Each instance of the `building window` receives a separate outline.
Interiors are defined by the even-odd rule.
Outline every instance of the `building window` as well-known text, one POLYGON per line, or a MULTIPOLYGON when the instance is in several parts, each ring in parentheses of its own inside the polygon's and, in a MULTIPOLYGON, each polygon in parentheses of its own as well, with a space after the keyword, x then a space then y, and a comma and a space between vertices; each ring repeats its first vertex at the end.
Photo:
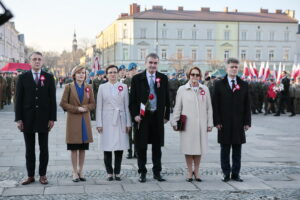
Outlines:
POLYGON ((270 41, 274 41, 275 33, 276 32, 272 31, 270 33, 270 41))
POLYGON ((212 49, 207 49, 206 52, 206 58, 207 60, 211 60, 212 58, 212 49))
POLYGON ((269 50, 269 61, 273 61, 274 59, 274 50, 269 50))
POLYGON ((123 29, 123 37, 124 39, 128 38, 128 30, 127 29, 123 29))
POLYGON ((230 31, 226 30, 225 32, 224 30, 224 40, 229 40, 230 38, 230 31))
POLYGON ((255 57, 257 61, 260 61, 261 59, 261 51, 262 50, 258 49, 256 51, 256 57, 255 57))
POLYGON ((212 40, 212 30, 207 30, 207 40, 212 40))
POLYGON ((178 30, 177 33, 177 37, 178 39, 182 39, 183 37, 183 30, 178 30))
POLYGON ((140 54, 139 59, 141 60, 145 60, 146 55, 147 53, 147 49, 143 48, 140 49, 140 54))
POLYGON ((261 31, 257 31, 256 34, 256 40, 259 41, 261 40, 261 31))
POLYGON ((162 60, 166 60, 167 58, 167 50, 166 49, 162 49, 161 56, 162 60))
POLYGON ((128 49, 127 48, 123 48, 123 60, 128 60, 129 56, 128 55, 128 49))
POLYGON ((144 39, 146 38, 146 30, 147 29, 143 28, 141 30, 141 38, 144 39))
POLYGON ((246 50, 241 50, 241 60, 246 60, 246 50))
POLYGON ((192 49, 192 53, 191 51, 192 55, 191 56, 193 61, 197 60, 197 50, 196 49, 192 49))
POLYGON ((166 39, 167 37, 167 31, 168 30, 164 29, 162 31, 162 38, 166 39))
POLYGON ((283 55, 283 59, 284 61, 288 61, 289 59, 289 49, 284 49, 283 55))
POLYGON ((230 51, 229 50, 225 50, 224 53, 224 60, 227 60, 230 56, 230 51))
POLYGON ((197 30, 193 30, 192 33, 192 39, 195 40, 197 39, 197 30))
POLYGON ((177 59, 180 60, 183 58, 183 50, 181 49, 177 49, 177 59))
POLYGON ((245 41, 246 39, 247 41, 247 32, 246 31, 242 31, 241 36, 241 40, 245 41))
POLYGON ((289 41, 289 32, 287 31, 285 32, 284 33, 284 39, 285 41, 289 41))

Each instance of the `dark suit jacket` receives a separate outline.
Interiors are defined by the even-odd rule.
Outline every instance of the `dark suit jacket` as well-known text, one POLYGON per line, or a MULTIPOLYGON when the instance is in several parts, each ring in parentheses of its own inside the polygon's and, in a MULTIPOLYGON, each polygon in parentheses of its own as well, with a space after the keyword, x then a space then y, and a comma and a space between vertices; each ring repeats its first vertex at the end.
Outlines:
POLYGON ((289 94, 290 80, 290 79, 286 77, 282 79, 281 82, 283 84, 284 88, 281 92, 282 97, 283 96, 287 96, 288 98, 289 94))
POLYGON ((240 89, 233 92, 230 87, 228 82, 227 74, 224 79, 215 82, 213 98, 213 112, 214 124, 215 126, 219 124, 223 126, 221 130, 218 131, 218 142, 222 144, 242 144, 246 142, 244 127, 246 125, 251 126, 251 120, 250 103, 249 94, 248 83, 244 81, 237 77, 237 83, 240 87, 240 89))
POLYGON ((56 121, 57 114, 56 101, 56 90, 54 78, 51 74, 41 71, 41 76, 44 75, 45 79, 42 84, 40 79, 37 86, 34 80, 32 72, 29 71, 19 76, 17 84, 16 93, 15 117, 15 121, 23 120, 24 125, 24 132, 28 133, 35 132, 48 133, 48 122, 51 120, 56 121))
MULTIPOLYGON (((158 142, 162 147, 164 144, 164 119, 169 120, 170 114, 169 90, 168 84, 168 80, 167 76, 161 73, 156 72, 156 78, 160 78, 160 87, 157 87, 157 83, 155 81, 155 89, 157 97, 157 128, 158 132, 157 133, 158 137, 156 137, 154 142, 158 142)), ((131 83, 131 87, 129 105, 130 113, 134 122, 134 117, 140 114, 140 104, 142 103, 146 104, 150 91, 149 85, 147 80, 146 71, 133 76, 131 83)), ((150 143, 148 139, 149 139, 149 134, 147 130, 139 131, 135 136, 135 144, 142 148, 146 148, 148 143, 150 143)), ((139 125, 143 126, 143 122, 139 125)), ((141 126, 140 130, 144 129, 141 126)))

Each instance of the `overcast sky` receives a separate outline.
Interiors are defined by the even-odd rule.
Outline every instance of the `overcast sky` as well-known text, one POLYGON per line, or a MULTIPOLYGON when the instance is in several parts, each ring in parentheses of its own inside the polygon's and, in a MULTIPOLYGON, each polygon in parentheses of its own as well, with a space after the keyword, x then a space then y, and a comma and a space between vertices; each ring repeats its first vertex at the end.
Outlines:
POLYGON ((74 28, 77 34, 77 39, 88 38, 91 40, 99 33, 114 21, 120 13, 129 12, 129 5, 132 3, 138 3, 141 7, 142 12, 146 8, 150 9, 154 5, 161 5, 167 9, 177 9, 178 6, 183 6, 185 10, 200 10, 201 7, 210 7, 212 11, 223 11, 224 7, 228 6, 230 10, 237 9, 241 11, 258 12, 260 8, 264 8, 269 9, 269 12, 274 12, 276 8, 281 10, 291 9, 296 11, 296 18, 300 20, 300 0, 210 0, 138 0, 134 1, 124 0, 113 0, 109 1, 105 0, 3 0, 4 5, 11 10, 15 16, 13 20, 16 25, 16 29, 21 33, 25 33, 25 43, 36 48, 41 51, 56 51, 60 52, 64 50, 71 50, 74 28))

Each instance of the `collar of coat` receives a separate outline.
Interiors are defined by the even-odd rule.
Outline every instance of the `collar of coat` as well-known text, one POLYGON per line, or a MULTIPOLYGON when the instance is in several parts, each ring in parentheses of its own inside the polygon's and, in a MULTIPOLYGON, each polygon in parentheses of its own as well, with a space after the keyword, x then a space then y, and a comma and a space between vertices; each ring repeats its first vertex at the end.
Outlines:
MULTIPOLYGON (((238 76, 236 76, 236 78, 237 84, 241 84, 243 80, 238 76)), ((223 82, 225 82, 228 86, 228 78, 226 77, 228 77, 227 73, 223 79, 222 78, 223 82)))
MULTIPOLYGON (((188 81, 185 85, 185 87, 188 91, 188 89, 192 89, 190 82, 188 81)), ((199 89, 203 89, 204 87, 204 85, 199 82, 199 87, 198 85, 199 89)))
MULTIPOLYGON (((163 78, 162 73, 158 72, 156 72, 155 75, 156 78, 158 78, 162 79, 163 78)), ((141 79, 146 79, 147 80, 146 70, 145 70, 140 74, 142 74, 141 79)))

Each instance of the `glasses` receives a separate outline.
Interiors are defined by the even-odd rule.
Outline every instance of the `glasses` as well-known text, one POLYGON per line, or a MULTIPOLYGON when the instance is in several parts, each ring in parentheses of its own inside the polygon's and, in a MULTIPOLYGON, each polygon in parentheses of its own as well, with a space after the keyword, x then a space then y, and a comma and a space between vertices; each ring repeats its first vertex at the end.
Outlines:
POLYGON ((231 69, 235 68, 236 69, 239 67, 237 66, 230 66, 231 69))
POLYGON ((41 61, 41 58, 34 58, 31 60, 36 61, 41 61))
POLYGON ((155 62, 149 61, 149 64, 155 64, 155 65, 159 63, 157 62, 155 62))
POLYGON ((114 71, 112 72, 108 72, 108 74, 117 74, 119 72, 114 71))
POLYGON ((190 76, 193 76, 200 77, 200 74, 191 73, 190 76))

